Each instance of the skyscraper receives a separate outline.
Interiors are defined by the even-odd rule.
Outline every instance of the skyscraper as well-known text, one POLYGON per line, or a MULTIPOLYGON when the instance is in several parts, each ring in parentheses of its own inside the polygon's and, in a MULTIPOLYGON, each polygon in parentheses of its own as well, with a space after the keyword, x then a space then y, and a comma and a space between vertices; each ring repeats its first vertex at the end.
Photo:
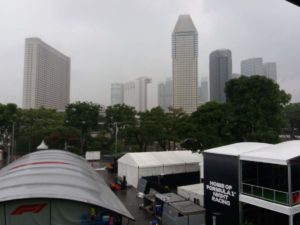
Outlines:
POLYGON ((118 104, 122 104, 124 103, 123 88, 123 84, 121 83, 115 83, 111 84, 111 104, 112 106, 118 104))
POLYGON ((277 70, 276 63, 272 62, 268 62, 270 63, 264 63, 263 66, 263 72, 266 77, 271 79, 275 82, 277 82, 277 70))
POLYGON ((190 16, 188 15, 180 15, 172 34, 172 50, 173 72, 173 104, 174 108, 182 108, 185 112, 189 114, 193 112, 197 109, 197 100, 198 78, 198 34, 190 16))
POLYGON ((167 111, 170 106, 173 106, 173 84, 172 79, 168 78, 165 82, 162 82, 158 84, 158 104, 163 110, 167 111))
POLYGON ((141 77, 133 81, 125 83, 123 87, 124 89, 124 104, 134 107, 136 111, 141 112, 146 111, 147 109, 147 86, 151 81, 152 80, 146 77, 141 77))
POLYGON ((201 84, 201 88, 200 86, 199 90, 200 88, 199 93, 200 91, 199 96, 199 105, 205 103, 209 100, 208 93, 208 83, 207 79, 202 79, 201 84))
POLYGON ((263 72, 263 59, 261 58, 252 58, 244 60, 241 63, 241 74, 246 76, 259 75, 264 75, 263 72))
POLYGON ((60 110, 64 110, 70 99, 70 58, 48 45, 38 38, 26 38, 25 43, 24 77, 23 84, 23 107, 24 109, 44 107, 60 110))
POLYGON ((221 49, 213 51, 210 55, 210 101, 225 102, 226 98, 224 90, 225 88, 225 84, 232 76, 232 55, 230 50, 226 49, 221 49))

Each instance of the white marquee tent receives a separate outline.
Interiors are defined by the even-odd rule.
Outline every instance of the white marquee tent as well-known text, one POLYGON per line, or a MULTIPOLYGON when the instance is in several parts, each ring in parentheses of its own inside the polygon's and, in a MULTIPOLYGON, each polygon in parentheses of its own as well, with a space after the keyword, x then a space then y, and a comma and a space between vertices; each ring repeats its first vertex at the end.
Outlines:
POLYGON ((132 185, 136 188, 138 184, 138 180, 142 177, 147 176, 154 176, 161 175, 182 173, 191 172, 195 172, 200 170, 199 163, 202 163, 202 155, 197 153, 193 153, 190 151, 165 151, 161 152, 146 152, 128 153, 126 154, 118 160, 118 176, 126 176, 128 184, 132 185))

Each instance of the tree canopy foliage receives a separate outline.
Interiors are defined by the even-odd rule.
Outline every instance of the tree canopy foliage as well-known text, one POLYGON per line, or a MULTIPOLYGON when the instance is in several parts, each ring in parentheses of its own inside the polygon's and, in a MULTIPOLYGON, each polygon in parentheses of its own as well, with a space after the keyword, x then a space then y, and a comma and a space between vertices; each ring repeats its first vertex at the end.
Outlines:
POLYGON ((284 106, 287 105, 290 100, 291 96, 278 88, 280 87, 270 79, 263 76, 255 76, 247 77, 243 76, 238 79, 233 79, 227 82, 225 90, 227 100, 226 104, 228 105, 231 114, 230 119, 230 125, 231 135, 234 139, 233 140, 237 142, 242 141, 256 141, 272 143, 279 142, 279 135, 282 131, 282 127, 286 126, 284 112, 284 106))
POLYGON ((285 112, 288 123, 288 128, 291 139, 297 139, 295 135, 300 136, 300 103, 292 103, 288 105, 287 105, 285 109, 285 112))

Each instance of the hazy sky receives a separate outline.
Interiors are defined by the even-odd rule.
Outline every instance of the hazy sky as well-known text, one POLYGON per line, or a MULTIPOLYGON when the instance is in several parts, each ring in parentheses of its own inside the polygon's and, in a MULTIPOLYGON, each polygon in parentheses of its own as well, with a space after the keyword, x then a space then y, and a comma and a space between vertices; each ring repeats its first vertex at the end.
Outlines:
POLYGON ((171 51, 171 33, 180 14, 190 14, 198 31, 199 43, 199 78, 208 76, 208 61, 209 53, 218 48, 230 48, 233 55, 233 71, 240 73, 240 60, 252 57, 263 57, 265 62, 272 61, 277 62, 279 85, 293 96, 293 101, 300 101, 300 8, 293 5, 283 0, 253 0, 249 1, 237 0, 0 0, 0 103, 14 102, 21 106, 22 98, 23 69, 24 59, 24 45, 26 37, 39 37, 45 42, 62 52, 71 58, 71 101, 84 100, 110 105, 110 84, 114 82, 126 82, 141 76, 149 76, 154 82, 149 86, 150 106, 154 106, 157 102, 156 83, 172 76, 171 51))

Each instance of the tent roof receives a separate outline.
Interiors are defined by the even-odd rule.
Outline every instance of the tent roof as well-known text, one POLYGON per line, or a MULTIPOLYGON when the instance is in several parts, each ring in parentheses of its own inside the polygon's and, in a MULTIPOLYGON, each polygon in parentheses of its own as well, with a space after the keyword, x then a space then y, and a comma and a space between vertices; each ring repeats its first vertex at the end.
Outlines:
POLYGON ((17 160, 0 170, 0 202, 20 199, 37 198, 50 198, 71 200, 94 205, 113 211, 133 220, 133 217, 124 206, 114 193, 112 192, 103 179, 83 158, 69 152, 57 150, 45 150, 29 154, 17 160))
POLYGON ((242 160, 259 162, 270 163, 276 164, 287 165, 288 161, 289 161, 295 158, 300 157, 300 142, 299 140, 297 141, 289 141, 281 143, 274 145, 270 145, 264 148, 255 151, 242 154, 240 158, 242 160))
POLYGON ((196 153, 192 153, 191 151, 164 151, 160 152, 147 152, 127 153, 117 161, 120 162, 137 167, 143 168, 150 167, 169 166, 176 165, 191 164, 198 163, 202 161, 202 159, 201 155, 196 153))
POLYGON ((203 152, 208 153, 219 154, 224 155, 239 156, 244 153, 252 151, 263 148, 268 146, 272 146, 272 145, 264 143, 250 142, 240 142, 242 143, 237 143, 219 147, 210 149, 203 152))

